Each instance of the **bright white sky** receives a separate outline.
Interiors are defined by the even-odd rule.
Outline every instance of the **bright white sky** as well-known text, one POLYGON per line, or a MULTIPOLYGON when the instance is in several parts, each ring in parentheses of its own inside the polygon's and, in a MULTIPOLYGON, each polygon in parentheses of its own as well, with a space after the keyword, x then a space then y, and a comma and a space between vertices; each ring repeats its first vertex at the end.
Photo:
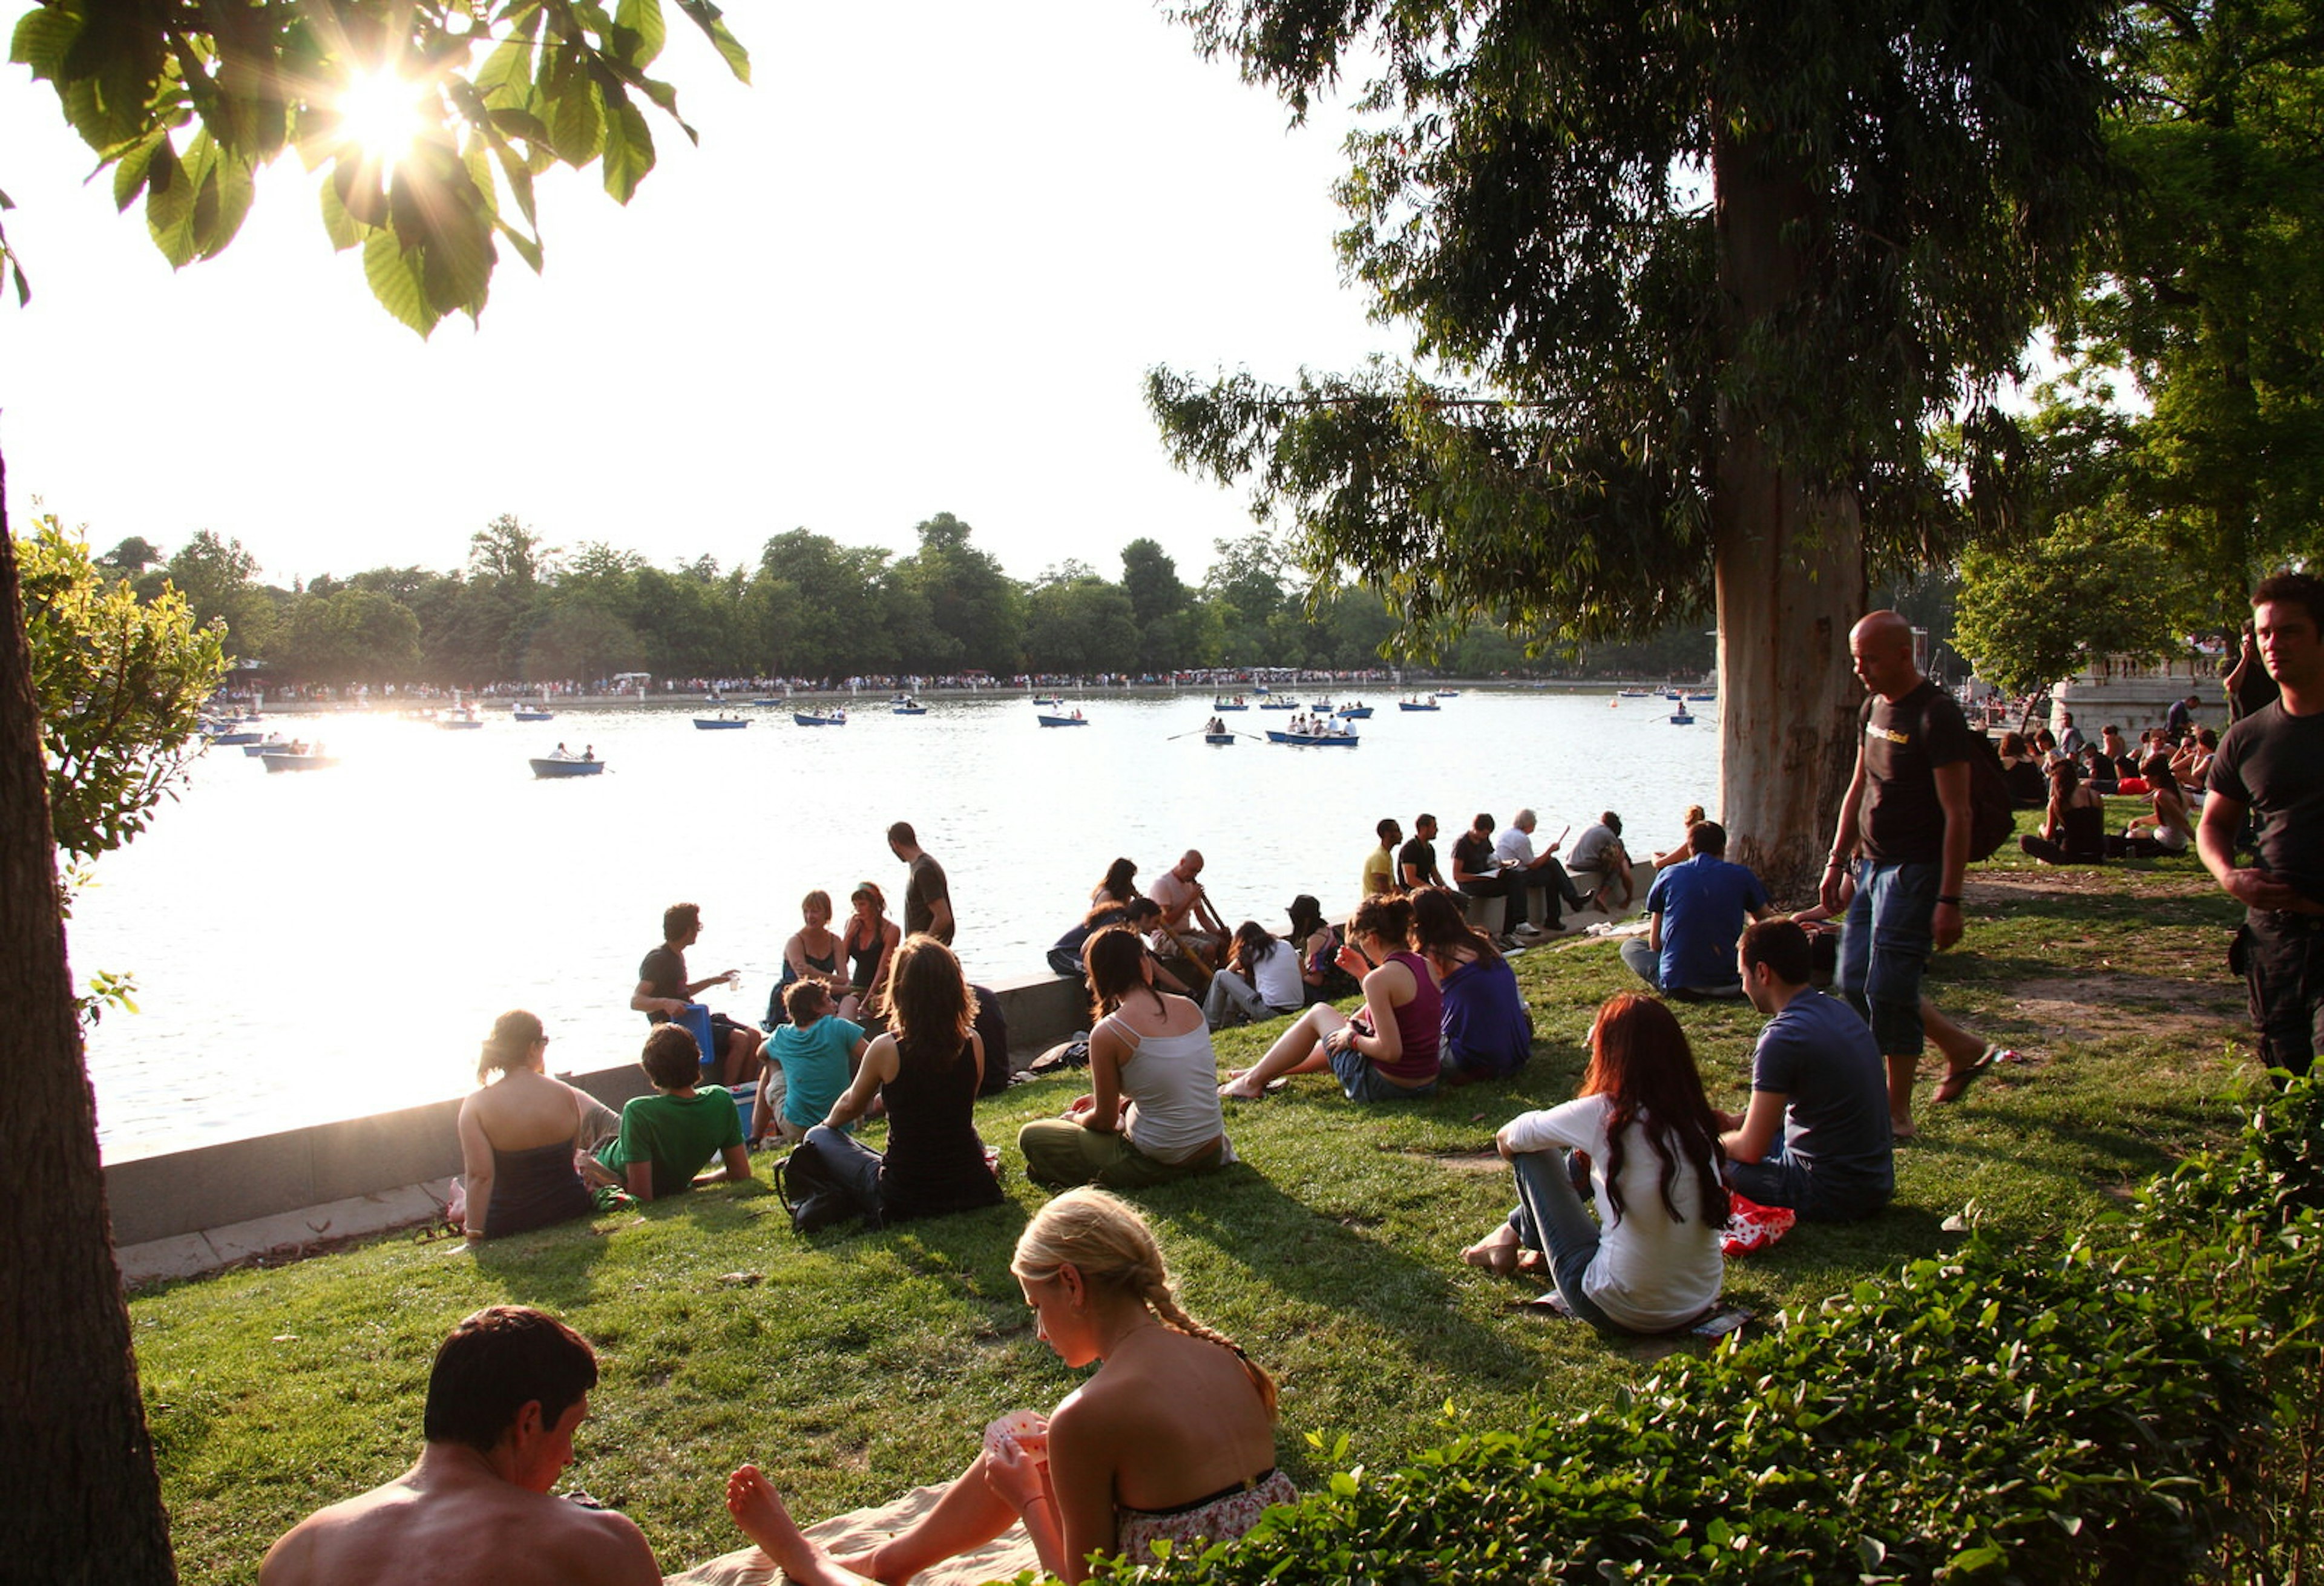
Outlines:
POLYGON ((1141 404, 1146 368, 1341 369, 1402 345, 1341 281, 1332 244, 1344 116, 1328 105, 1305 129, 1225 62, 1204 63, 1149 0, 903 0, 879 9, 732 4, 728 19, 752 54, 754 86, 736 84, 673 5, 662 62, 702 146, 655 117, 659 166, 624 211, 586 174, 543 183, 544 277, 505 251, 480 328, 451 318, 425 344, 373 302, 355 254, 333 254, 295 155, 270 172, 239 240, 221 257, 173 274, 147 238, 140 209, 120 216, 45 85, 0 66, 0 186, 18 205, 4 221, 35 288, 31 308, 0 307, 0 429, 12 521, 44 504, 103 549, 134 533, 171 549, 200 528, 241 539, 274 584, 388 564, 459 567, 472 531, 508 512, 560 547, 603 539, 665 566, 702 554, 748 566, 768 536, 802 526, 846 542, 910 549, 916 522, 949 510, 1018 577, 1074 556, 1117 577, 1120 546, 1150 535, 1198 580, 1216 539, 1250 528, 1242 496, 1172 470, 1141 404))

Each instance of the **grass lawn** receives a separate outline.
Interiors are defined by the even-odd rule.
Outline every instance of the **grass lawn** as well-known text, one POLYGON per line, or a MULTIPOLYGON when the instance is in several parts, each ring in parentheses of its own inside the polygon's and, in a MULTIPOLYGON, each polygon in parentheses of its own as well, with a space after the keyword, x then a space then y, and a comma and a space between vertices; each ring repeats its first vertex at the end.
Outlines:
MULTIPOLYGON (((484 1247, 390 1238, 276 1270, 243 1271, 156 1288, 133 1299, 137 1353, 184 1580, 250 1581, 268 1543, 307 1511, 393 1476, 413 1457, 429 1353, 457 1317, 491 1302, 534 1303, 562 1315, 596 1343, 604 1373, 567 1482, 632 1516, 669 1572, 741 1545, 719 1502, 724 1473, 746 1459, 767 1467, 807 1520, 946 1477, 969 1458, 985 1421, 1017 1406, 1048 1406, 1074 1379, 1038 1341, 1006 1264, 1017 1232, 1043 1195, 1024 1181, 1013 1134, 1075 1094, 1078 1075, 1021 1087, 981 1106, 982 1133, 1005 1149, 1010 1204, 877 1234, 792 1235, 762 1157, 760 1180, 484 1247)), ((1516 962, 1537 1024, 1536 1058, 1516 1083, 1452 1092, 1412 1106, 1351 1108, 1322 1076, 1228 1115, 1241 1166, 1141 1195, 1192 1311, 1239 1339, 1283 1384, 1283 1462, 1304 1486, 1325 1474, 1306 1437, 1350 1438, 1348 1459, 1376 1467, 1399 1462, 1447 1434, 1447 1415, 1484 1426, 1586 1410, 1647 1374, 1669 1344, 1625 1344, 1508 1308, 1540 1286, 1463 1267, 1456 1252, 1508 1211, 1511 1186, 1490 1150, 1490 1131, 1513 1112, 1570 1097, 1583 1066, 1582 1038, 1600 1000, 1634 983, 1605 942, 1526 952, 1516 962)), ((2012 853, 1970 872, 1969 941, 1932 970, 1932 992, 1960 1023, 2024 1054, 1948 1109, 1920 1100, 1921 1139, 1900 1148, 1897 1205, 1865 1226, 1797 1229, 1775 1249, 1729 1265, 1729 1296, 1768 1319, 1953 1242, 1962 1213, 2026 1241, 2101 1213, 2121 1190, 2235 1126, 2234 1101, 2255 1074, 2224 947, 2237 911, 2189 858, 2059 871, 2012 853)), ((1740 1004, 1680 1008, 1716 1103, 1740 1107, 1757 1016, 1740 1004)), ((1272 1026, 1219 1037, 1222 1063, 1255 1058, 1272 1026)))

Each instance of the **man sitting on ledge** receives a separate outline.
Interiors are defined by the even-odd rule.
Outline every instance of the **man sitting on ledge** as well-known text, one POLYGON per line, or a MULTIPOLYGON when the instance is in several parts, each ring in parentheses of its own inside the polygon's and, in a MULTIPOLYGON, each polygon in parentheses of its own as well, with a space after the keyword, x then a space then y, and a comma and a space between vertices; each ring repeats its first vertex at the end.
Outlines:
POLYGON ((1812 989, 1811 947, 1803 927, 1786 918, 1753 923, 1742 935, 1737 954, 1745 991, 1756 1010, 1770 1017, 1755 1048, 1749 1106, 1746 1114, 1720 1114, 1726 1179, 1732 1189, 1764 1205, 1792 1208, 1806 1221, 1847 1222, 1871 1216, 1886 1207, 1894 1194, 1893 1150, 1886 1064, 1869 1028, 1849 1005, 1812 989))
POLYGON ((1750 869, 1724 860, 1728 834, 1720 824, 1703 819, 1692 825, 1687 835, 1691 857, 1661 871, 1651 886, 1646 906, 1651 918, 1646 937, 1625 939, 1620 949, 1623 961, 1654 990, 1673 996, 1740 997, 1743 991, 1732 977, 1736 944, 1748 921, 1766 918, 1772 908, 1762 885, 1750 869))
POLYGON ((309 1517, 272 1545, 260 1567, 259 1586, 353 1586, 420 1581, 447 1586, 659 1586, 660 1572, 640 1528, 621 1514, 547 1496, 573 1456, 573 1438, 598 1376, 594 1351, 578 1334, 542 1311, 494 1305, 465 1318, 438 1350, 429 1379, 423 1425, 425 1446, 415 1466, 393 1481, 309 1517))

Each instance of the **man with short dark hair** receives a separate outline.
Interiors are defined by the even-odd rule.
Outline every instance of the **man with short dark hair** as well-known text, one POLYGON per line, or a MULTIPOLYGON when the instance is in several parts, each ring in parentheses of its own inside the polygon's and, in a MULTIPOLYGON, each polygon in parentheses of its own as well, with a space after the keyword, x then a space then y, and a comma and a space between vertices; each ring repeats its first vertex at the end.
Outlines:
POLYGON ((897 821, 888 829, 887 839, 892 853, 908 865, 908 881, 904 893, 905 935, 929 935, 950 946, 954 938, 955 922, 946 876, 941 866, 918 845, 915 831, 909 822, 897 821))
POLYGON ((1688 829, 1689 859, 1659 871, 1646 901, 1650 924, 1646 936, 1626 938, 1621 946, 1622 960, 1654 990, 1674 995, 1730 997, 1742 995, 1742 988, 1733 976, 1735 945, 1748 920, 1765 919, 1772 908, 1763 886, 1751 870, 1723 859, 1728 836, 1720 823, 1704 820, 1688 829))
POLYGON ((1488 811, 1476 814, 1471 828, 1452 844, 1452 885, 1464 896, 1480 899, 1501 899, 1504 904, 1499 945, 1506 949, 1519 945, 1514 932, 1525 913, 1525 884, 1523 877, 1513 870, 1504 870, 1496 855, 1492 835, 1496 822, 1488 811))
MULTIPOLYGON (((1870 1025, 1888 1065, 1892 1131, 1895 1139, 1913 1138, 1912 1097, 1924 1046, 1921 983, 1930 953, 1954 945, 1962 934, 1961 893, 1971 834, 1969 729, 1959 704, 1919 672, 1910 624, 1895 611, 1878 611, 1861 618, 1849 635, 1853 669, 1868 693, 1859 718, 1858 751, 1820 888, 1821 903, 1836 917, 1851 863, 1856 892, 1847 904, 1838 982, 1847 1000, 1870 1025)), ((1950 1064, 1933 1100, 1957 1102, 1984 1070, 1975 1064, 1950 1064)))
POLYGON ((438 1350, 429 1383, 420 1458, 401 1478, 309 1516, 274 1544, 260 1567, 258 1586, 383 1586, 424 1581, 435 1586, 659 1586, 660 1572, 640 1528, 621 1514, 547 1496, 573 1458, 573 1439, 598 1377, 589 1343, 553 1317, 530 1307, 493 1306, 466 1317, 438 1350))
POLYGON ((1894 1165, 1883 1056, 1868 1028, 1852 1009, 1809 986, 1812 956, 1806 935, 1796 923, 1776 917, 1747 927, 1737 947, 1737 964, 1748 1000, 1769 1019, 1755 1046, 1750 1101, 1746 1113, 1720 1113, 1725 1175, 1732 1189, 1764 1205, 1791 1208, 1810 1221, 1846 1222, 1870 1216, 1886 1206, 1894 1194, 1894 1165))
POLYGON ((1400 890, 1396 863, 1397 851, 1403 839, 1400 825, 1394 817, 1385 817, 1377 824, 1376 832, 1379 841, 1377 846, 1367 854, 1361 873, 1361 898, 1400 890))
POLYGON ((2221 886, 2247 908, 2229 960, 2245 978, 2261 1058, 2268 1068, 2306 1074, 2324 1037, 2324 578, 2282 571, 2264 580, 2253 595, 2253 635, 2279 697, 2232 724, 2212 760, 2198 834, 2199 854, 2221 886), (2256 863, 2236 864, 2238 838, 2247 814, 2256 821, 2256 863))
MULTIPOLYGON (((697 980, 688 980, 684 952, 698 940, 702 920, 698 904, 677 903, 665 910, 662 944, 644 956, 630 1005, 657 1025, 684 1015, 697 991, 737 975, 733 970, 697 980)), ((763 1036, 718 1012, 711 1013, 712 1051, 724 1083, 733 1086, 756 1080, 763 1036)))
POLYGON ((2174 700, 2168 708, 2166 714, 2165 731, 2170 742, 2175 747, 2193 730, 2192 712, 2201 705, 2200 695, 2190 694, 2182 700, 2174 700))
POLYGON ((1398 874, 1401 889, 1408 890, 1424 886, 1443 887, 1445 881, 1438 869, 1433 841, 1438 831, 1438 825, 1433 814, 1422 813, 1416 818, 1415 835, 1403 845, 1398 854, 1398 874))

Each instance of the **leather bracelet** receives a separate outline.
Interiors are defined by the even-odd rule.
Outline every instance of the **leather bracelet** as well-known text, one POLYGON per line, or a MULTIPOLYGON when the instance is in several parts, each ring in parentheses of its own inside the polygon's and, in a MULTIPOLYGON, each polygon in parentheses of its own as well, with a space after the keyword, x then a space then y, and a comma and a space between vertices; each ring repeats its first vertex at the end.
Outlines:
POLYGON ((1950 905, 1957 908, 1961 905, 1962 899, 1960 895, 1940 895, 1935 901, 1940 905, 1950 905))
POLYGON ((1845 868, 1848 862, 1845 859, 1835 857, 1828 860, 1825 869, 1828 871, 1845 868))

